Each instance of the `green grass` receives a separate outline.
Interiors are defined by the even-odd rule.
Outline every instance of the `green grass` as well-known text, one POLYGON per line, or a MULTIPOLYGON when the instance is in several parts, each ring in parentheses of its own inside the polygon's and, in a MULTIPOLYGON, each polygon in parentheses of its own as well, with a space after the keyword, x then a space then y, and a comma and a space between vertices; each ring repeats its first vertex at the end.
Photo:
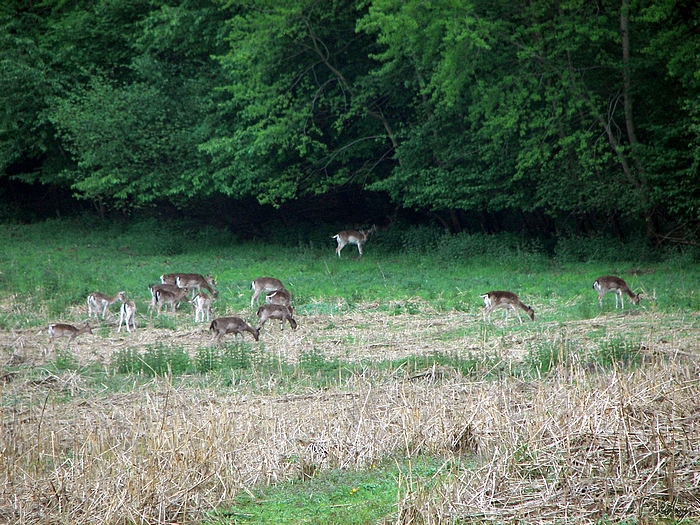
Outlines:
MULTIPOLYGON (((602 274, 618 274, 624 277, 633 289, 645 291, 649 300, 642 302, 641 308, 654 308, 664 312, 700 308, 700 272, 697 264, 673 258, 661 263, 638 264, 562 263, 520 251, 511 258, 491 258, 486 254, 455 258, 419 253, 388 253, 368 247, 364 259, 337 258, 332 245, 300 248, 236 242, 228 235, 209 233, 200 247, 197 235, 151 223, 133 225, 91 224, 50 221, 45 223, 26 226, 0 226, 5 243, 0 258, 0 288, 13 296, 14 302, 41 306, 51 317, 60 317, 71 307, 86 308, 85 300, 89 292, 115 293, 123 289, 137 304, 140 312, 145 312, 151 297, 147 285, 157 282, 161 273, 177 271, 211 274, 216 278, 220 294, 218 311, 242 311, 250 303, 250 281, 256 277, 268 275, 280 278, 293 291, 299 314, 329 314, 351 310, 361 303, 378 301, 381 310, 393 315, 418 313, 422 307, 415 299, 427 302, 437 311, 456 310, 476 314, 483 307, 479 294, 498 289, 514 290, 526 304, 531 304, 542 321, 586 319, 614 311, 614 298, 608 294, 601 313, 591 283, 602 274), (178 245, 179 250, 162 250, 162 243, 178 245), (557 302, 556 310, 541 312, 551 302, 557 302)), ((0 326, 7 328, 38 326, 44 315, 22 316, 4 309, 0 314, 0 326)), ((156 321, 169 328, 167 317, 156 321)), ((626 311, 636 308, 628 303, 626 311)))
POLYGON ((442 469, 446 468, 440 458, 422 456, 413 461, 388 461, 361 471, 329 470, 305 480, 300 480, 279 485, 260 488, 250 492, 241 492, 232 503, 224 506, 204 522, 209 525, 238 524, 313 524, 356 525, 378 523, 390 516, 396 516, 399 499, 409 493, 437 483, 442 469))

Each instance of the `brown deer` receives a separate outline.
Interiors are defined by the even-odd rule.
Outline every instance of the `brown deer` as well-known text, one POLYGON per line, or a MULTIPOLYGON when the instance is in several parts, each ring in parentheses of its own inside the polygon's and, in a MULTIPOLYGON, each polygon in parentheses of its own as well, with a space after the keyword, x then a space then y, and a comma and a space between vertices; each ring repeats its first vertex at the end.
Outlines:
POLYGON ((518 297, 515 293, 507 291, 492 291, 479 296, 483 299, 485 306, 484 316, 488 315, 489 321, 492 312, 498 308, 502 308, 506 309, 506 325, 508 321, 508 310, 511 309, 515 312, 521 324, 522 322, 517 308, 523 309, 533 322, 535 318, 534 310, 520 301, 518 297))
POLYGON ((291 295, 288 291, 284 290, 276 290, 267 294, 265 300, 267 304, 275 304, 284 306, 288 307, 291 306, 291 295))
POLYGON ((604 276, 594 280, 593 287, 598 293, 598 297, 599 305, 602 309, 602 303, 603 297, 606 293, 611 292, 615 293, 615 308, 618 308, 618 297, 622 309, 624 309, 624 302, 622 294, 627 294, 631 299, 634 304, 638 304, 641 298, 641 294, 634 294, 623 279, 615 276, 604 276))
MULTIPOLYGON (((156 295, 159 290, 163 290, 177 294, 181 292, 182 289, 176 284, 152 284, 147 286, 151 293, 152 298, 149 307, 149 312, 152 312, 157 306, 157 297, 156 295)), ((185 296, 190 290, 185 289, 185 296)))
POLYGON ((282 330, 284 330, 285 319, 287 320, 292 328, 293 329, 297 329, 297 324, 293 317, 293 308, 276 304, 266 304, 259 307, 257 315, 260 319, 258 330, 261 330, 267 320, 272 319, 276 319, 281 320, 282 330))
POLYGON ((114 296, 109 296, 102 293, 96 292, 89 294, 87 300, 90 319, 93 314, 97 320, 99 309, 102 308, 102 318, 104 319, 109 306, 118 301, 125 301, 124 296, 125 292, 121 291, 114 296))
POLYGON ((57 338, 64 337, 68 337, 68 344, 74 340, 75 338, 84 333, 92 333, 91 327, 86 323, 83 327, 79 328, 69 324, 55 323, 49 325, 48 329, 49 337, 49 342, 50 342, 57 338))
POLYGON ((251 333, 257 342, 259 339, 259 330, 248 325, 245 321, 238 317, 225 317, 215 319, 211 322, 210 329, 213 333, 210 342, 210 346, 216 341, 218 342, 224 334, 234 333, 236 338, 239 334, 243 338, 243 332, 247 331, 251 333))
POLYGON ((283 291, 286 292, 286 289, 279 279, 268 277, 261 277, 252 281, 251 288, 254 292, 254 293, 251 299, 251 309, 254 305, 255 301, 262 293, 267 292, 283 291))
POLYGON ((362 246, 368 239, 370 235, 376 231, 376 225, 373 225, 371 229, 367 230, 345 230, 332 237, 337 240, 337 246, 336 251, 339 258, 342 250, 347 244, 354 244, 358 247, 359 257, 362 257, 363 253, 362 246))
POLYGON ((198 293, 203 289, 208 290, 215 299, 219 293, 215 289, 216 284, 212 276, 209 275, 205 276, 198 274, 178 274, 176 278, 176 284, 181 288, 187 288, 198 293))
POLYGON ((159 316, 161 312, 161 309, 165 306, 167 312, 167 305, 171 305, 173 315, 175 313, 176 305, 179 302, 187 300, 188 290, 187 288, 181 288, 179 292, 172 292, 165 290, 160 290, 156 291, 156 299, 158 314, 159 316))

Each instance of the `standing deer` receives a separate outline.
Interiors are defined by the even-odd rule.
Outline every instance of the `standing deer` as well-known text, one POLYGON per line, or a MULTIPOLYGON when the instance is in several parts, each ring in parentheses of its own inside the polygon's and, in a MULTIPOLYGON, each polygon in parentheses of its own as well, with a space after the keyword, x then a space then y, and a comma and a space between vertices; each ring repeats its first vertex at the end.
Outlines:
POLYGON ((336 235, 332 237, 337 240, 337 246, 336 251, 339 258, 342 250, 347 244, 354 244, 358 247, 359 257, 362 257, 363 253, 362 247, 372 233, 376 231, 376 225, 373 225, 371 229, 358 231, 356 230, 345 230, 340 232, 336 235))
POLYGON ((284 306, 289 307, 291 304, 291 295, 288 291, 284 290, 276 290, 267 294, 265 300, 267 304, 275 304, 284 306))
POLYGON ((211 322, 210 329, 213 333, 210 342, 210 346, 216 341, 220 340, 223 335, 230 333, 235 333, 236 339, 239 334, 243 338, 243 332, 247 331, 251 333, 257 342, 259 339, 259 330, 250 326, 239 317, 225 317, 215 319, 211 322))
POLYGON ((78 336, 84 333, 92 333, 91 327, 87 323, 79 329, 74 326, 69 324, 56 323, 54 324, 50 324, 48 328, 49 338, 49 342, 53 341, 55 338, 66 337, 68 338, 68 345, 78 336))
POLYGON ((624 293, 629 296, 634 304, 638 304, 641 298, 641 294, 634 294, 623 279, 615 276, 603 276, 595 280, 593 284, 593 288, 598 291, 598 297, 599 305, 602 309, 602 303, 603 297, 606 293, 611 292, 615 293, 616 309, 618 306, 618 297, 621 304, 621 308, 624 309, 624 302, 622 294, 624 293))
POLYGON ((109 306, 118 301, 124 301, 125 292, 121 291, 114 296, 109 296, 99 292, 89 293, 87 301, 90 319, 93 314, 97 320, 99 309, 102 308, 102 318, 104 319, 109 306))
POLYGON ((530 307, 521 302, 516 294, 508 291, 492 291, 479 296, 484 300, 485 307, 484 316, 488 315, 489 321, 492 312, 498 308, 506 308, 506 325, 508 321, 508 310, 511 309, 515 312, 521 324, 522 322, 517 308, 523 309, 534 322, 535 319, 534 310, 530 307))
POLYGON ((259 307, 257 315, 260 319, 258 330, 261 330, 265 322, 269 319, 276 319, 281 320, 282 331, 284 328, 285 320, 287 320, 292 328, 293 329, 297 329, 297 324, 293 317, 293 308, 276 304, 266 304, 259 307))
POLYGON ((131 332, 130 325, 136 330, 136 306, 133 301, 129 300, 124 302, 121 307, 120 312, 120 319, 118 328, 118 332, 122 331, 121 330, 122 324, 125 320, 126 328, 127 332, 131 332))
POLYGON ((206 321, 209 322, 210 318, 212 300, 205 292, 200 292, 189 302, 195 307, 195 322, 199 322, 201 317, 201 321, 204 321, 204 315, 206 312, 206 321))
POLYGON ((199 274, 178 274, 176 278, 176 284, 181 288, 186 288, 190 289, 194 292, 199 293, 202 288, 210 292, 215 299, 218 294, 214 288, 216 284, 212 276, 208 275, 205 277, 199 274))
POLYGON ((188 291, 186 288, 182 289, 178 292, 172 292, 165 290, 160 290, 156 291, 156 302, 158 306, 158 316, 161 312, 161 309, 165 306, 167 312, 167 305, 170 304, 172 308, 172 313, 175 314, 176 304, 187 299, 188 291))
POLYGON ((267 292, 283 291, 286 292, 286 289, 279 279, 268 277, 261 277, 252 281, 251 288, 254 292, 254 293, 251 299, 251 309, 254 305, 255 301, 262 293, 267 292))
MULTIPOLYGON (((163 290, 177 294, 179 294, 183 289, 176 284, 152 284, 148 286, 152 297, 151 301, 149 305, 149 312, 153 313, 152 312, 157 306, 157 293, 159 290, 163 290)), ((186 296, 189 292, 189 289, 184 289, 186 296)))

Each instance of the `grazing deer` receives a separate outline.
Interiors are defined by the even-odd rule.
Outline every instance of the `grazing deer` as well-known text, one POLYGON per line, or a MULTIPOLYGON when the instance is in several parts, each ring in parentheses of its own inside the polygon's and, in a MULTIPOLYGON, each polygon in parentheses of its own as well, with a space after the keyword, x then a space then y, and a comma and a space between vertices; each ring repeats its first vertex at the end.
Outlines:
POLYGON ((121 291, 114 296, 110 296, 97 292, 92 293, 88 295, 87 301, 89 312, 89 317, 91 318, 94 311, 94 315, 97 320, 99 308, 102 308, 102 318, 104 319, 109 306, 118 301, 125 301, 124 296, 125 292, 121 291))
MULTIPOLYGON (((168 291, 174 293, 180 293, 182 289, 176 284, 153 284, 148 286, 151 293, 152 297, 151 301, 149 305, 149 312, 153 313, 152 312, 157 306, 157 291, 162 290, 168 291)), ((186 296, 189 291, 188 289, 184 289, 186 296)))
POLYGON ((158 306, 158 316, 161 312, 161 309, 165 306, 167 312, 167 305, 170 304, 172 308, 172 313, 175 313, 176 304, 182 301, 187 300, 188 290, 187 288, 180 288, 179 292, 173 292, 165 290, 160 290, 156 291, 156 302, 158 306))
POLYGON ((508 291, 492 291, 479 296, 484 300, 485 307, 484 316, 488 315, 489 321, 492 312, 498 308, 506 308, 506 325, 508 320, 508 309, 512 309, 516 313, 521 325, 522 323, 517 307, 523 309, 534 322, 535 319, 534 310, 530 307, 521 302, 516 294, 508 291))
POLYGON ((203 288, 211 293, 214 298, 216 298, 218 294, 214 288, 216 284, 212 276, 208 275, 205 277, 199 274, 178 274, 176 278, 176 284, 181 288, 186 288, 190 289, 194 292, 199 293, 203 288))
POLYGON ((297 329, 297 324, 293 317, 293 308, 276 304, 266 304, 259 307, 257 315, 260 319, 258 330, 261 330, 265 322, 269 319, 276 319, 281 320, 282 331, 284 328, 285 320, 287 320, 292 328, 293 329, 297 329))
POLYGON ((622 294, 624 293, 629 296, 634 304, 638 304, 641 298, 641 294, 634 294, 623 279, 615 276, 603 276, 595 280, 593 284, 593 288, 598 291, 598 297, 599 305, 602 309, 602 304, 603 296, 609 292, 615 292, 616 309, 618 306, 618 297, 621 304, 621 308, 624 309, 624 302, 622 294))
POLYGON ((48 328, 49 338, 49 342, 53 341, 55 338, 66 337, 68 338, 68 344, 78 336, 84 333, 92 333, 91 327, 86 323, 82 328, 76 328, 75 326, 68 324, 54 323, 56 324, 50 324, 48 328))
POLYGON ((291 295, 288 291, 284 290, 276 290, 267 294, 265 300, 267 304, 275 304, 284 306, 289 307, 291 304, 291 295))
POLYGON ((376 225, 373 225, 371 229, 359 231, 355 230, 345 230, 340 232, 332 238, 337 239, 337 246, 336 251, 339 258, 342 250, 347 244, 355 244, 358 248, 359 256, 362 257, 363 253, 362 247, 372 233, 376 231, 376 225))
POLYGON ((210 318, 212 300, 205 292, 201 292, 196 294, 190 302, 195 308, 195 322, 199 322, 201 317, 201 321, 204 321, 204 315, 206 312, 206 321, 209 322, 210 318))
POLYGON ((251 301, 251 309, 254 305, 255 301, 262 293, 267 292, 283 291, 286 292, 286 289, 280 280, 269 277, 260 277, 251 282, 251 288, 254 292, 251 301))
POLYGON ((125 320, 126 328, 127 332, 131 332, 130 325, 136 330, 136 306, 134 302, 129 300, 124 302, 121 307, 120 312, 120 319, 118 328, 118 332, 122 331, 121 330, 122 324, 125 320))
POLYGON ((251 333, 257 342, 259 339, 259 330, 250 326, 239 317, 225 317, 215 319, 211 322, 210 329, 213 333, 209 343, 210 347, 216 340, 218 342, 223 335, 230 333, 235 333, 236 339, 239 334, 243 337, 243 332, 247 331, 251 333))

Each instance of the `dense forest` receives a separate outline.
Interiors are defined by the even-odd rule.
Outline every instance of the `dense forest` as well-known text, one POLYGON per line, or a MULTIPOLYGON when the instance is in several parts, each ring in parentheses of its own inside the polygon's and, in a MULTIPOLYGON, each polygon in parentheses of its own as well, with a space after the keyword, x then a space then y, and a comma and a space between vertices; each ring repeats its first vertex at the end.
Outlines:
POLYGON ((0 8, 0 220, 25 220, 60 206, 123 216, 154 209, 205 216, 224 225, 281 209, 288 218, 354 222, 389 222, 398 216, 434 222, 451 231, 525 231, 536 235, 597 234, 644 237, 651 243, 698 243, 700 232, 700 7, 689 0, 166 0, 6 0, 0 8))

